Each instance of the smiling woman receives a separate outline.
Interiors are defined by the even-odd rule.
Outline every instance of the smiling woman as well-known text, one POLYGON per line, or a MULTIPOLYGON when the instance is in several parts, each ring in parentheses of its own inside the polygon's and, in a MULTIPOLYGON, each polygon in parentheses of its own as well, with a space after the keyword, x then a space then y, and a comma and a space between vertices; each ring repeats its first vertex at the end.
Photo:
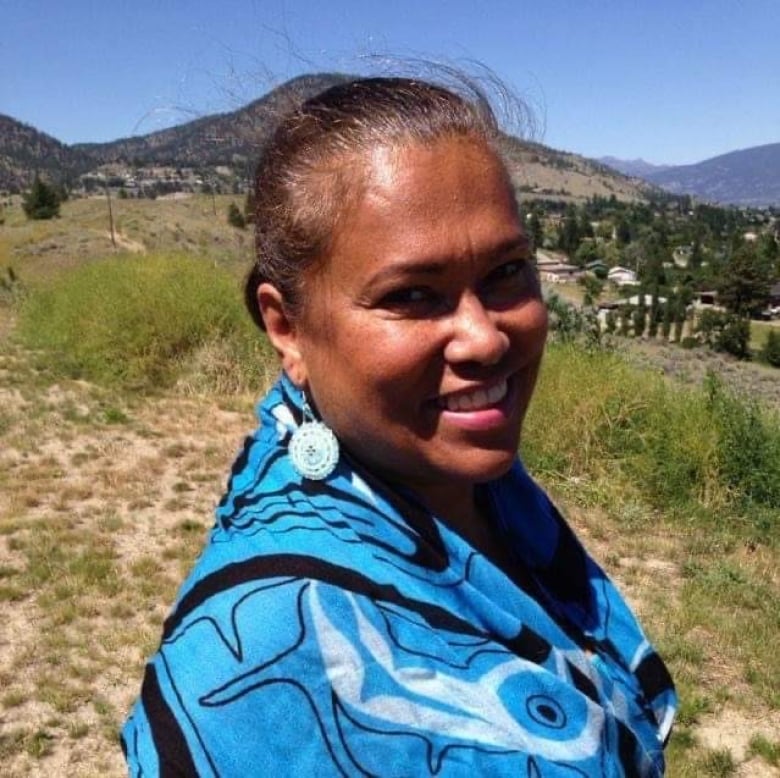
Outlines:
POLYGON ((131 773, 138 775, 660 775, 675 702, 671 679, 623 600, 516 458, 518 443, 542 356, 548 322, 512 188, 495 146, 498 130, 487 104, 422 81, 371 78, 339 85, 312 99, 281 121, 257 168, 257 261, 246 285, 248 308, 279 354, 283 375, 260 407, 261 426, 238 457, 210 542, 168 619, 160 649, 148 665, 140 700, 122 733, 131 773))

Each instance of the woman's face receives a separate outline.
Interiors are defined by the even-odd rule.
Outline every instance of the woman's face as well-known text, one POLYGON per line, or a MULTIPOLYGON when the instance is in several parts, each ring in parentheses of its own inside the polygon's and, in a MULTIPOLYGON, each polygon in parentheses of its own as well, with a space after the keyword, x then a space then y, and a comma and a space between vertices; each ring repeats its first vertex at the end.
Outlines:
POLYGON ((429 147, 418 145, 376 151, 370 160, 362 199, 340 220, 327 261, 307 282, 303 313, 294 324, 295 366, 291 374, 306 386, 323 418, 352 453, 379 474, 407 486, 434 505, 461 500, 479 483, 503 474, 510 467, 518 447, 521 426, 535 384, 547 331, 547 314, 529 258, 529 246, 501 163, 483 142, 448 138, 429 147))

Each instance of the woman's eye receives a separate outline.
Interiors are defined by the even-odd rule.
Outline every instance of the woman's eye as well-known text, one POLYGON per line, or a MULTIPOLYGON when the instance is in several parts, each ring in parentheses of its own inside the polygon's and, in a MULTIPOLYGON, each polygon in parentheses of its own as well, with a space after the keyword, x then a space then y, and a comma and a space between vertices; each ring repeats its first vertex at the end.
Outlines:
POLYGON ((414 316, 421 316, 433 314, 444 305, 442 298, 432 290, 424 287, 409 287, 392 291, 384 296, 380 302, 380 307, 399 313, 414 316))
POLYGON ((500 266, 490 274, 489 279, 499 280, 503 280, 515 278, 523 273, 524 269, 524 261, 520 260, 513 260, 515 261, 510 261, 500 266))
POLYGON ((529 267, 527 261, 523 259, 517 259, 505 263, 497 267, 487 276, 482 285, 482 296, 486 303, 500 305, 511 303, 524 294, 528 288, 528 275, 529 267))

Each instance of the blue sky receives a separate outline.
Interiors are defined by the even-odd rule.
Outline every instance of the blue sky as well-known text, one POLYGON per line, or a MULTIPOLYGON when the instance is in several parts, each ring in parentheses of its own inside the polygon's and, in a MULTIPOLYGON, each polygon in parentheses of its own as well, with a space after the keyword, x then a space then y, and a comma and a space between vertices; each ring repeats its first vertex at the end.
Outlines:
POLYGON ((606 155, 677 164, 695 162, 731 150, 780 141, 780 0, 569 0, 381 0, 236 0, 221 3, 197 0, 0 0, 0 110, 65 142, 100 141, 157 130, 203 114, 234 109, 290 77, 312 71, 367 72, 371 56, 416 57, 463 65, 474 59, 489 67, 533 107, 544 130, 539 140, 551 146, 595 157, 606 155))

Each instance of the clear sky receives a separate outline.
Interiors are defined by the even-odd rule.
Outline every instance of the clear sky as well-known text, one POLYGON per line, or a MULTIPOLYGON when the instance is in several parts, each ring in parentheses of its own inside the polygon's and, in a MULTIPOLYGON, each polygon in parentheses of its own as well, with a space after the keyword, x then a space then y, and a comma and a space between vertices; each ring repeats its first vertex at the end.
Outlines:
POLYGON ((608 155, 674 164, 692 163, 731 150, 780 141, 780 0, 380 0, 0 0, 0 110, 67 143, 108 140, 150 132, 206 113, 235 109, 290 77, 311 71, 367 72, 372 66, 366 56, 418 57, 462 66, 475 59, 491 69, 534 108, 544 132, 537 139, 548 145, 594 157, 608 155))

